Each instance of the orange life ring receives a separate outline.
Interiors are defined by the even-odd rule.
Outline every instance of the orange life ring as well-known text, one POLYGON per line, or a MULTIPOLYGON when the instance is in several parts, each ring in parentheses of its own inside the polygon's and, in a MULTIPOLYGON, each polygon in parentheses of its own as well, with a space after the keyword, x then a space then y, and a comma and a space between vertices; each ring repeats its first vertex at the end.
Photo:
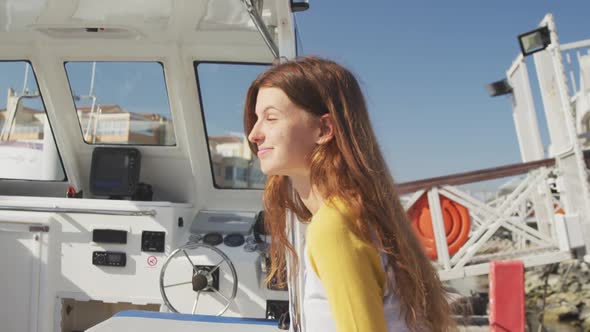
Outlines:
MULTIPOLYGON (((565 211, 556 203, 553 204, 554 214, 560 214, 564 215, 565 213, 565 211)), ((530 214, 531 217, 535 216, 535 211, 533 210, 530 214)))
MULTIPOLYGON (((468 209, 462 205, 444 196, 439 195, 443 217, 444 227, 449 253, 451 255, 455 254, 467 240, 470 230, 471 222, 468 209)), ((437 257, 437 252, 434 237, 434 233, 430 209, 426 192, 408 209, 407 213, 412 224, 414 230, 422 244, 428 257, 435 260, 437 257)))

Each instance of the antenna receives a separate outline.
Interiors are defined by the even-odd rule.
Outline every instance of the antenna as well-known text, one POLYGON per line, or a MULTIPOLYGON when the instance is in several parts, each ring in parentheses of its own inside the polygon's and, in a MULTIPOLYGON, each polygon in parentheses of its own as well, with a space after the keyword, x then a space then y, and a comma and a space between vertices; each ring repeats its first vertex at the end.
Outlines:
POLYGON ((98 119, 95 114, 96 99, 97 99, 93 92, 94 88, 95 75, 96 71, 96 61, 92 62, 91 79, 88 96, 80 96, 79 99, 91 99, 92 102, 88 117, 88 122, 86 128, 84 132, 84 139, 89 142, 91 129, 93 126, 94 128, 92 135, 93 143, 95 139, 97 123, 98 119), (92 123, 94 118, 95 122, 94 127, 92 123))
POLYGON ((24 77, 23 88, 21 94, 21 95, 25 95, 27 90, 28 77, 29 67, 30 67, 28 62, 25 62, 25 70, 24 77))
POLYGON ((89 91, 88 95, 91 96, 93 96, 94 81, 95 77, 96 62, 94 61, 92 65, 91 79, 89 91))

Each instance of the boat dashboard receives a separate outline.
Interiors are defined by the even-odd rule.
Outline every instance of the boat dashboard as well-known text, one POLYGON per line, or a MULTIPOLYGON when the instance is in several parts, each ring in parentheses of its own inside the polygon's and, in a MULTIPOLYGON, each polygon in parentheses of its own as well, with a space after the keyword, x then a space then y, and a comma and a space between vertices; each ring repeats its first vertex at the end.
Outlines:
POLYGON ((32 290, 26 283, 13 288, 12 292, 38 292, 42 297, 55 293, 61 325, 77 328, 87 328, 108 318, 114 313, 124 309, 121 304, 131 305, 130 309, 267 319, 276 320, 288 310, 288 296, 286 290, 266 284, 268 255, 266 236, 263 231, 263 213, 259 211, 233 211, 198 209, 193 204, 150 201, 149 192, 143 192, 148 185, 140 186, 141 154, 137 149, 124 147, 103 147, 94 149, 89 187, 93 195, 101 195, 102 199, 76 198, 74 192, 66 198, 0 196, 0 208, 4 210, 0 222, 3 228, 10 227, 12 232, 2 232, 2 246, 6 250, 11 247, 11 261, 30 261, 30 269, 14 269, 3 277, 16 279, 21 272, 40 283, 46 278, 43 289, 32 290), (34 236, 23 238, 26 232, 34 236), (146 200, 138 202, 138 196, 146 200), (31 256, 32 251, 40 254, 31 256))
POLYGON ((0 199, 0 264, 7 267, 0 277, 2 331, 83 331, 125 310, 244 317, 273 321, 287 310, 288 291, 264 284, 267 273, 267 240, 262 231, 261 197, 265 179, 243 133, 241 116, 244 93, 250 83, 280 55, 290 58, 296 56, 293 14, 290 1, 148 1, 139 6, 133 3, 74 1, 39 1, 16 7, 9 1, 0 0, 0 45, 0 199))

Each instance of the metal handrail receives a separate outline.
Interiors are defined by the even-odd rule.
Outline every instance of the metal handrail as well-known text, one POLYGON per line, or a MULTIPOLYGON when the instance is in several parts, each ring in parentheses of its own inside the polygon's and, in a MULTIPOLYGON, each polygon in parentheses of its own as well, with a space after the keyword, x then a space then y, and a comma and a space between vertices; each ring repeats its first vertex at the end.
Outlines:
POLYGON ((438 177, 430 178, 414 181, 401 183, 397 184, 397 190, 399 194, 406 194, 421 190, 426 190, 435 187, 440 187, 444 185, 461 185, 469 183, 491 180, 506 177, 527 173, 527 172, 540 167, 550 167, 554 166, 556 162, 554 158, 550 158, 531 162, 524 163, 512 164, 496 167, 467 172, 459 173, 438 177))
POLYGON ((64 208, 56 207, 28 207, 22 206, 8 205, 6 206, 0 206, 0 211, 11 211, 34 212, 66 213, 93 214, 113 215, 126 216, 156 216, 157 214, 156 210, 151 209, 147 210, 139 210, 135 211, 131 210, 119 210, 97 209, 64 208))

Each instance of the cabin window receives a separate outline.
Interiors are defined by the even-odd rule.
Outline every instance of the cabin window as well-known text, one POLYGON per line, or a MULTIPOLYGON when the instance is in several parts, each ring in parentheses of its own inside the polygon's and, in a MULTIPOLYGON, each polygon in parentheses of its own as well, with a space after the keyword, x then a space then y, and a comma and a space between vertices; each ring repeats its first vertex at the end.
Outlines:
POLYGON ((176 142, 162 64, 157 62, 66 62, 65 66, 84 142, 91 144, 142 145, 174 146, 176 142))
POLYGON ((258 158, 251 153, 246 136, 243 130, 243 112, 245 96, 248 88, 252 81, 261 73, 269 67, 269 65, 228 63, 196 62, 195 68, 198 84, 199 94, 204 120, 209 152, 212 174, 215 187, 222 189, 264 189, 265 178, 260 169, 258 158))
POLYGON ((48 181, 65 181, 66 179, 62 163, 55 142, 41 94, 40 94, 32 66, 26 61, 0 61, 0 178, 7 179, 48 181))

